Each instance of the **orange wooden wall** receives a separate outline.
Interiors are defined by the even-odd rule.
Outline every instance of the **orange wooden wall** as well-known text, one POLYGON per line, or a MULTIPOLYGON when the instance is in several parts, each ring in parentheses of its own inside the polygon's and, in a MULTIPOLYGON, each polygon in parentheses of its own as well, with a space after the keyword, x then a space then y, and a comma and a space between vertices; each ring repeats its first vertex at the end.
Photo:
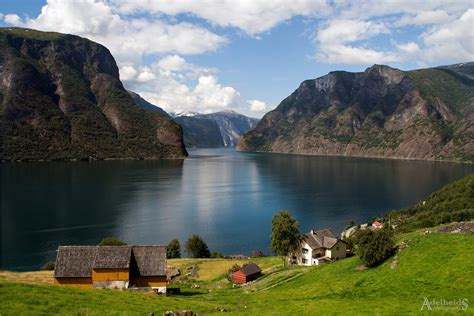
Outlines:
POLYGON ((167 285, 166 282, 166 276, 158 276, 146 277, 142 276, 140 277, 135 278, 132 280, 132 284, 138 287, 163 287, 167 285))
POLYGON ((71 286, 85 288, 92 288, 93 286, 92 278, 89 278, 86 277, 82 278, 54 278, 54 284, 59 285, 71 286))
POLYGON ((129 279, 129 270, 127 269, 93 269, 92 275, 92 279, 95 281, 128 281, 129 279))

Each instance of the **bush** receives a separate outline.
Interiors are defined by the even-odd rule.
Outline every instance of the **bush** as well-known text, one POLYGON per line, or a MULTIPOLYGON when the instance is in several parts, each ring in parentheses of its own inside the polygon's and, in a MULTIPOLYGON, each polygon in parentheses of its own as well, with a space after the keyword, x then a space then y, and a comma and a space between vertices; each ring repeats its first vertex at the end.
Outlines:
POLYGON ((367 229, 363 231, 358 235, 356 243, 357 245, 356 253, 358 254, 364 264, 369 267, 374 267, 379 265, 389 258, 393 254, 395 250, 392 231, 387 228, 386 229, 374 230, 367 229))
POLYGON ((210 256, 210 252, 207 245, 201 237, 197 235, 193 235, 187 240, 185 248, 191 258, 209 258, 210 256))
POLYGON ((127 245, 127 243, 114 237, 109 237, 102 239, 102 240, 99 244, 99 246, 122 246, 127 245))
POLYGON ((42 271, 53 271, 55 268, 55 262, 51 261, 49 262, 48 262, 39 269, 42 271))
POLYGON ((177 239, 173 239, 167 246, 166 251, 168 260, 169 259, 175 258, 179 258, 181 257, 180 248, 180 244, 178 240, 177 239))
POLYGON ((225 258, 225 257, 222 253, 218 252, 212 252, 210 256, 212 258, 225 258))

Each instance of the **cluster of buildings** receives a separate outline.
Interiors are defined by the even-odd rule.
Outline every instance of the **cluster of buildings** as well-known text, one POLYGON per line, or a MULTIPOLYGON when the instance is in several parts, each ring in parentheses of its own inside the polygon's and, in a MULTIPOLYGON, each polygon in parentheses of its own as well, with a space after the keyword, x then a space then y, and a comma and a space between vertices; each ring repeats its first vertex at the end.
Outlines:
MULTIPOLYGON (((166 269, 166 246, 59 246, 55 265, 54 284, 93 288, 150 288, 159 293, 166 293, 167 280, 166 269)), ((345 258, 348 251, 347 244, 344 240, 335 237, 329 229, 313 231, 304 234, 300 247, 289 258, 289 264, 303 265, 307 266, 320 265, 345 258)), ((254 280, 262 274, 261 270, 254 262, 244 265, 231 274, 231 279, 237 283, 246 283, 254 280)), ((375 221, 372 225, 372 229, 378 229, 383 227, 383 222, 375 221)), ((341 236, 342 239, 348 233, 347 229, 341 236)))

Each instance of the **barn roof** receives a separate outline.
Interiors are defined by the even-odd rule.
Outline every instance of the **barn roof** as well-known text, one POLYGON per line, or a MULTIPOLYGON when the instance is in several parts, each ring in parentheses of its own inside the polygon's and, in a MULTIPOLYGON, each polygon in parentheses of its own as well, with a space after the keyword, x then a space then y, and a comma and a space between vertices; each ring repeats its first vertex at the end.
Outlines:
POLYGON ((140 276, 149 276, 166 275, 166 246, 133 246, 133 254, 137 264, 137 266, 140 276))
POLYGON ((59 246, 58 251, 57 257, 56 259, 54 277, 92 277, 92 268, 99 246, 59 246))
POLYGON ((102 269, 122 269, 129 268, 130 264, 132 248, 131 246, 100 246, 97 252, 94 263, 93 268, 102 269))
POLYGON ((126 269, 130 268, 132 253, 135 259, 140 276, 151 276, 166 275, 166 246, 59 246, 57 255, 54 276, 58 278, 71 277, 92 277, 92 269, 118 269, 116 268, 126 269))
POLYGON ((334 237, 334 236, 330 231, 329 229, 325 229, 317 231, 312 231, 308 233, 304 234, 304 239, 309 246, 313 249, 322 248, 326 248, 330 249, 331 248, 337 243, 338 239, 334 237))
POLYGON ((245 276, 247 276, 252 275, 256 273, 260 273, 261 271, 257 264, 253 263, 249 263, 244 265, 240 268, 240 272, 241 270, 245 276))

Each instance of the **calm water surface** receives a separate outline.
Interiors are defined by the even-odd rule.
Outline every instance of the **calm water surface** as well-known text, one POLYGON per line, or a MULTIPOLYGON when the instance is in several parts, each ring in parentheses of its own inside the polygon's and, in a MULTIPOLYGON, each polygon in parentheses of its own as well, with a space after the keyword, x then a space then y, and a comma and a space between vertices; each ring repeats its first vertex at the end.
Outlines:
POLYGON ((123 161, 17 163, 1 164, 1 269, 24 270, 36 269, 48 261, 53 260, 57 246, 63 244, 97 244, 103 237, 114 236, 133 244, 165 244, 175 237, 183 244, 190 235, 199 233, 207 242, 211 251, 219 251, 225 254, 246 254, 253 250, 268 251, 272 214, 281 209, 290 210, 299 221, 302 231, 329 227, 338 234, 349 221, 363 222, 374 215, 416 203, 435 190, 474 171, 474 165, 427 162, 349 158, 237 153, 231 149, 201 149, 191 151, 189 158, 184 161, 123 161))

